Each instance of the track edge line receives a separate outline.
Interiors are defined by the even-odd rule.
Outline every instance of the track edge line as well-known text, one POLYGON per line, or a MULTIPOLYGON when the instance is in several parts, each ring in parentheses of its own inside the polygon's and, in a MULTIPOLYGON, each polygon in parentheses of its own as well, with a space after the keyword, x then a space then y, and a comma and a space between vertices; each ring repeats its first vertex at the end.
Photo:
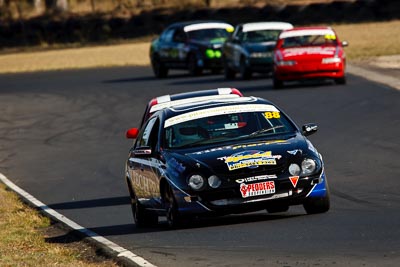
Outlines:
POLYGON ((103 253, 111 257, 124 266, 131 267, 157 267, 141 257, 126 249, 88 229, 81 226, 63 215, 52 209, 22 189, 12 182, 4 175, 0 172, 0 181, 8 188, 18 195, 22 200, 30 206, 36 209, 44 215, 62 224, 67 228, 76 232, 85 237, 89 242, 102 249, 103 253))

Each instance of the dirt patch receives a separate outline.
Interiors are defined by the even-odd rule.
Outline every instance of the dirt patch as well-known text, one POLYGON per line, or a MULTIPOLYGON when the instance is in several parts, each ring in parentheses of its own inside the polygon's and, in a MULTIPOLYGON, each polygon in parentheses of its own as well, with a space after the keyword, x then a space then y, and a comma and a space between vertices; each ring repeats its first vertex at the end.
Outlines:
POLYGON ((0 73, 30 72, 37 71, 53 70, 72 69, 90 68, 99 67, 132 66, 142 66, 149 65, 149 43, 134 43, 130 44, 125 44, 109 46, 88 47, 75 49, 70 49, 47 51, 9 54, 0 56, 0 73))

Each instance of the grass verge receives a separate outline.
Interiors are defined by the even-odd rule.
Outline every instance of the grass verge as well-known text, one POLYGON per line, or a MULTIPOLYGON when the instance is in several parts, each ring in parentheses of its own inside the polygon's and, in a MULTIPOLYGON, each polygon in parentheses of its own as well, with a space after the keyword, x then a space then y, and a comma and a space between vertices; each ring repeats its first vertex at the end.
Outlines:
MULTIPOLYGON (((147 42, 136 42, 103 46, 60 49, 59 47, 54 50, 30 52, 10 53, 0 55, 0 73, 11 73, 55 70, 74 69, 102 67, 131 66, 145 66, 149 65, 149 48, 150 44, 148 40, 147 42)), ((387 55, 400 55, 400 20, 394 20, 396 21, 363 23, 355 24, 332 25, 337 32, 341 40, 346 40, 351 44, 345 49, 349 60, 360 60, 387 55)))
POLYGON ((0 183, 0 266, 35 266, 96 267, 117 266, 113 261, 97 256, 93 247, 82 241, 66 242, 52 243, 48 240, 60 240, 56 236, 63 235, 60 230, 52 226, 49 219, 40 215, 36 210, 28 207, 23 203, 19 199, 15 193, 7 191, 4 185, 0 183))

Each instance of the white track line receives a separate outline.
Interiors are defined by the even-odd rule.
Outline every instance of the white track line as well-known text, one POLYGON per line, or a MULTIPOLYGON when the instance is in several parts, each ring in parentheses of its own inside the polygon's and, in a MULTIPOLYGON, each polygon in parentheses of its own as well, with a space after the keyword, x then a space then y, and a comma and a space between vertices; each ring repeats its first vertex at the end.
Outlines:
POLYGON ((348 64, 346 70, 350 73, 355 75, 360 76, 371 81, 372 81, 384 84, 394 88, 398 90, 400 90, 400 81, 399 77, 395 77, 388 75, 386 75, 370 70, 350 64, 348 64))
POLYGON ((120 260, 127 264, 132 266, 149 267, 157 267, 141 257, 122 247, 107 239, 102 236, 100 236, 94 232, 83 227, 54 210, 49 207, 13 183, 5 176, 0 172, 0 181, 4 183, 5 185, 16 193, 27 202, 41 210, 45 214, 54 219, 62 223, 73 230, 78 231, 94 241, 96 243, 109 249, 111 255, 117 257, 116 260, 120 260))

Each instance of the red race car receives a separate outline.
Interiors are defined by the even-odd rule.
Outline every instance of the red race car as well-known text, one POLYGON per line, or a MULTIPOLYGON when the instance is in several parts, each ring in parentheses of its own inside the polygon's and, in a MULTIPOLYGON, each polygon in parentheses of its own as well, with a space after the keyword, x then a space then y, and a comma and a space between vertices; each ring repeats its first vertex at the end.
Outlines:
POLYGON ((320 78, 325 79, 327 78, 332 79, 338 84, 346 84, 345 67, 345 53, 343 48, 349 44, 345 41, 341 42, 334 30, 330 27, 299 27, 283 31, 280 35, 274 51, 274 63, 273 84, 274 88, 282 88, 285 81, 292 81, 296 80, 320 78))

